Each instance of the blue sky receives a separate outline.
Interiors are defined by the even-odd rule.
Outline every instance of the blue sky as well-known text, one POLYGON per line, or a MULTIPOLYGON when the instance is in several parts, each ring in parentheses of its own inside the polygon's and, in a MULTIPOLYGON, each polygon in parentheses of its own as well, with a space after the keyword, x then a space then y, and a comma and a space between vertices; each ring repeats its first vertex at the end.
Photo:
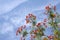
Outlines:
MULTIPOLYGON (((44 12, 44 8, 45 6, 50 4, 55 5, 57 6, 57 10, 59 13, 60 9, 59 6, 60 8, 60 0, 0 0, 0 40, 19 40, 19 36, 16 36, 15 33, 18 27, 26 23, 23 21, 25 21, 25 17, 28 13, 32 13, 36 15, 37 17, 37 21, 41 21, 45 18, 43 17, 47 17, 43 15, 45 14, 41 14, 44 12)), ((50 31, 49 33, 50 29, 51 28, 47 28, 46 31, 46 33, 44 33, 50 35, 51 33, 50 31), (47 31, 47 30, 48 30, 49 31, 47 31)), ((29 40, 28 37, 27 40, 29 40)))

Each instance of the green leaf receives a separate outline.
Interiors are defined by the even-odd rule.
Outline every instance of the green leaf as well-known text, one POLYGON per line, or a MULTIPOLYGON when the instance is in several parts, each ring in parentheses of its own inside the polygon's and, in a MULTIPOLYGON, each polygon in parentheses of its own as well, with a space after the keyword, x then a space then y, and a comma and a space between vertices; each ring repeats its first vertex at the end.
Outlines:
POLYGON ((36 21, 33 21, 32 24, 34 27, 36 25, 36 21))
POLYGON ((23 37, 24 37, 28 34, 27 31, 24 31, 23 33, 23 37))

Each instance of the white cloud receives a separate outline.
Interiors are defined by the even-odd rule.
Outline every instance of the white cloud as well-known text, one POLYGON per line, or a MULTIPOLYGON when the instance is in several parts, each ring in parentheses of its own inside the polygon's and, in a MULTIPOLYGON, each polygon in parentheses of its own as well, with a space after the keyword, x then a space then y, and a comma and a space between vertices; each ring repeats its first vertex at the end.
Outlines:
POLYGON ((18 26, 24 24, 24 17, 12 17, 10 20, 10 22, 16 26, 18 26))
POLYGON ((5 1, 5 2, 3 1, 2 2, 4 2, 4 3, 0 3, 1 5, 0 5, 0 16, 1 14, 11 11, 13 9, 22 3, 27 1, 27 0, 11 0, 11 1, 9 0, 9 1, 5 1), (10 2, 9 2, 10 1, 10 2))
POLYGON ((0 27, 0 32, 3 34, 11 32, 14 30, 13 25, 12 25, 9 23, 3 23, 1 29, 0 27))

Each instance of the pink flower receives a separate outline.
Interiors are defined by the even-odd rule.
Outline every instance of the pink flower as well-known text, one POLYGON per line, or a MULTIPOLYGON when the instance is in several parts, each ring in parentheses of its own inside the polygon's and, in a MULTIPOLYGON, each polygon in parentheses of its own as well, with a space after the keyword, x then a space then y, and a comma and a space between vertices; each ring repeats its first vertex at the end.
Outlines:
POLYGON ((54 6, 54 10, 56 10, 56 6, 54 6))
POLYGON ((31 18, 33 14, 28 14, 29 18, 31 18))
POLYGON ((47 25, 44 26, 47 28, 47 25))
POLYGON ((44 8, 48 11, 51 9, 49 8, 51 7, 47 6, 44 8))
POLYGON ((22 36, 21 39, 19 40, 24 40, 22 38, 23 38, 22 36))
POLYGON ((18 35, 19 31, 18 29, 16 32, 16 35, 18 35))
POLYGON ((26 19, 30 17, 26 16, 26 19))
POLYGON ((45 25, 47 24, 43 22, 43 25, 45 25))
POLYGON ((26 27, 26 25, 24 25, 23 28, 24 30, 26 27))
POLYGON ((47 37, 50 39, 52 39, 54 37, 51 35, 47 37))
POLYGON ((23 27, 24 26, 22 26, 18 28, 18 31, 21 32, 23 27))
POLYGON ((31 37, 32 39, 36 37, 36 35, 31 35, 31 37))
POLYGON ((47 19, 44 19, 44 22, 47 22, 47 19))
POLYGON ((30 22, 27 18, 26 20, 26 24, 30 22))
POLYGON ((41 23, 39 23, 35 26, 40 27, 41 25, 41 23))

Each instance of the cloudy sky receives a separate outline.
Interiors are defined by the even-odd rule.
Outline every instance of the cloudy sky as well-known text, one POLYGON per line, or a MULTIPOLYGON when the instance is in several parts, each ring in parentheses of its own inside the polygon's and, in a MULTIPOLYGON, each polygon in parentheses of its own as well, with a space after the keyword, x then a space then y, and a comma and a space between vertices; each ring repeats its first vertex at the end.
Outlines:
MULTIPOLYGON (((60 8, 60 0, 0 0, 0 40, 19 40, 19 36, 16 36, 15 34, 18 27, 26 23, 23 21, 25 21, 25 17, 28 13, 32 13, 36 15, 37 17, 37 21, 42 21, 44 18, 44 14, 41 14, 44 12, 44 8, 45 6, 50 4, 55 5, 57 6, 57 10, 59 13, 60 9, 59 6, 60 8)), ((50 28, 47 28, 46 33, 44 34, 50 35, 51 33, 50 31, 49 33, 50 28), (47 30, 48 30, 49 31, 47 31, 47 30)), ((28 37, 27 40, 29 40, 28 37)), ((45 15, 45 17, 46 17, 46 16, 45 15)))

